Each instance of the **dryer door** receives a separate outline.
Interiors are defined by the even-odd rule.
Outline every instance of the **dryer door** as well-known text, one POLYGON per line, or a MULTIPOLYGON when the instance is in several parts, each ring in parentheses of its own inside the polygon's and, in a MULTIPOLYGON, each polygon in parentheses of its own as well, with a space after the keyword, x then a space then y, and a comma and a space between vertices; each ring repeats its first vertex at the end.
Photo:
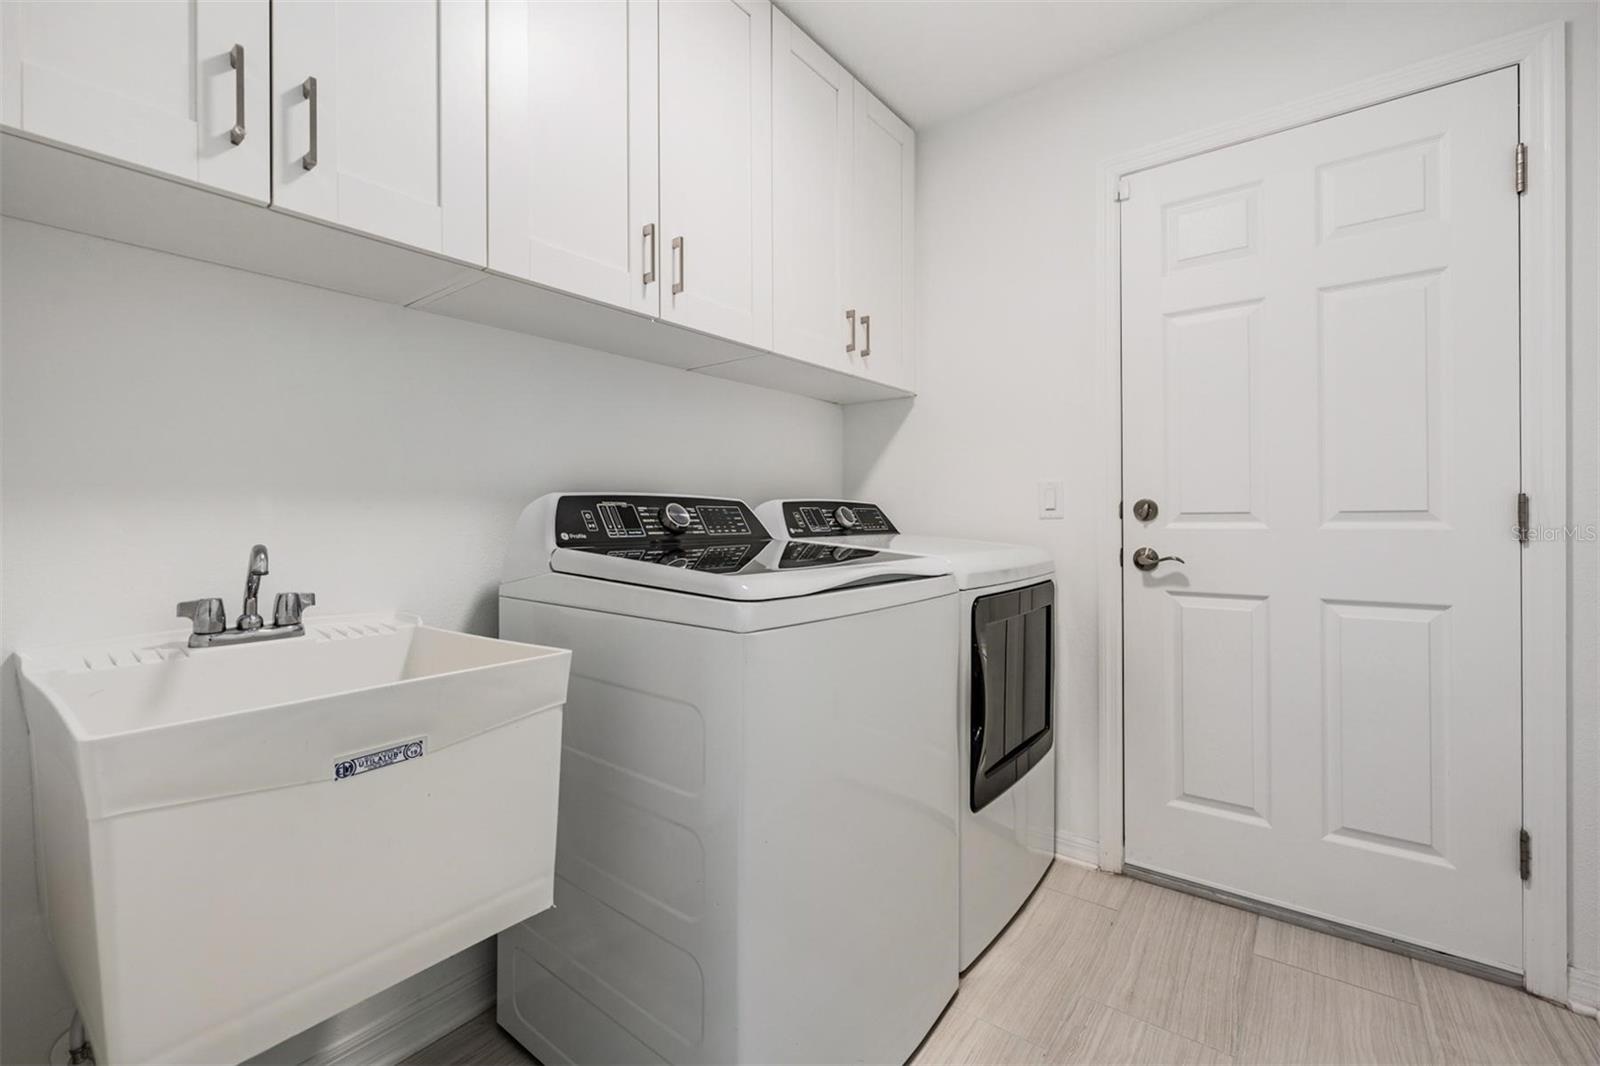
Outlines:
POLYGON ((1053 581, 978 598, 973 604, 971 700, 971 810, 975 813, 1003 794, 1052 748, 1053 736, 1053 581))

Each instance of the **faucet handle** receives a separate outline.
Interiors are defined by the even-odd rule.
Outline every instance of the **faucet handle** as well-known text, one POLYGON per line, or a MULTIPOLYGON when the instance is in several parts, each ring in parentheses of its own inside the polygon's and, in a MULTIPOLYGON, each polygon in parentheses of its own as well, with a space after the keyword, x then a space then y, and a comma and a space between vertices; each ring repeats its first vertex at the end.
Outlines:
POLYGON ((193 623, 193 634, 199 636, 220 634, 226 629, 226 612, 221 598, 203 598, 178 603, 176 607, 177 616, 191 619, 193 623))
POLYGON ((274 625, 280 627, 301 624, 303 612, 305 608, 315 605, 316 597, 314 593, 278 593, 275 599, 274 612, 274 625))

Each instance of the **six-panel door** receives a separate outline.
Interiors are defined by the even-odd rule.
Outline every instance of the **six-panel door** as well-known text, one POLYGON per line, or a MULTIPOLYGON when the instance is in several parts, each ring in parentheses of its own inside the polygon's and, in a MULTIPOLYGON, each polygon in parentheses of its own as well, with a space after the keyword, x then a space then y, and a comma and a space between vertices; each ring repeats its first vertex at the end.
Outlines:
POLYGON ((1 5, 0 120, 15 129, 262 203, 269 198, 268 7, 266 0, 158 0, 154 2, 7 2, 1 5))
POLYGON ((489 227, 488 265, 494 270, 647 314, 659 314, 662 243, 657 224, 657 0, 490 0, 488 9, 489 227))
POLYGON ((908 389, 914 384, 909 347, 912 300, 911 272, 914 205, 914 135, 911 129, 863 87, 857 85, 854 100, 852 212, 849 297, 861 317, 857 365, 866 376, 908 389))
POLYGON ((1521 885, 1516 854, 1520 821, 1520 545, 1514 532, 1519 476, 1518 200, 1510 175, 1518 135, 1517 72, 1511 68, 1133 175, 1122 210, 1124 437, 1126 862, 1515 971, 1522 970, 1521 885), (1133 565, 1137 546, 1176 557, 1146 571, 1133 565))
POLYGON ((706 0, 696 3, 665 3, 659 8, 660 62, 660 126, 661 272, 668 287, 661 294, 661 317, 671 322, 761 348, 772 344, 772 284, 771 5, 769 0, 706 0))
POLYGON ((485 7, 483 0, 418 0, 402 3, 355 0, 296 0, 273 3, 273 206, 481 266, 486 262, 485 7))

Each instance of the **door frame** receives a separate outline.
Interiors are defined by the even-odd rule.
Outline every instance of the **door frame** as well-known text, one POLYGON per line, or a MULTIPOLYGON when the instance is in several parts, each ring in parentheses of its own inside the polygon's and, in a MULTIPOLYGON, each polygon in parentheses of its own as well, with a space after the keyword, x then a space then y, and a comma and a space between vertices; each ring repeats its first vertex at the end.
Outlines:
MULTIPOLYGON (((1120 204, 1124 178, 1138 172, 1512 66, 1518 68, 1520 137, 1528 148, 1527 186, 1520 204, 1521 484, 1532 500, 1532 523, 1548 529, 1567 526, 1567 337, 1566 22, 1556 21, 1492 40, 1381 76, 1104 160, 1098 167, 1096 392, 1103 457, 1098 546, 1100 867, 1120 872, 1124 853, 1122 532, 1121 273, 1120 204)), ((1535 540, 1522 549, 1522 823, 1535 840, 1536 864, 1523 892, 1524 984, 1528 991, 1564 1003, 1568 1002, 1568 563, 1564 540, 1535 540)), ((1512 146, 1507 145, 1506 182, 1513 179, 1512 146)), ((1506 502, 1508 535, 1514 520, 1513 500, 1506 502)), ((1515 841, 1507 841, 1507 862, 1515 861, 1515 841)))

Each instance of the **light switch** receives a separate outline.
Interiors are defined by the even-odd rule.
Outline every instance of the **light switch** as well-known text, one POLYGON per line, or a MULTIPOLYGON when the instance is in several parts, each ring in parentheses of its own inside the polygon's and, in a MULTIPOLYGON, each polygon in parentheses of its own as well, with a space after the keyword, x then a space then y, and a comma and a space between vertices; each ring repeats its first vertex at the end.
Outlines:
POLYGON ((1038 518, 1043 519, 1063 519, 1062 505, 1063 501, 1062 481, 1040 481, 1037 486, 1038 502, 1038 518))

